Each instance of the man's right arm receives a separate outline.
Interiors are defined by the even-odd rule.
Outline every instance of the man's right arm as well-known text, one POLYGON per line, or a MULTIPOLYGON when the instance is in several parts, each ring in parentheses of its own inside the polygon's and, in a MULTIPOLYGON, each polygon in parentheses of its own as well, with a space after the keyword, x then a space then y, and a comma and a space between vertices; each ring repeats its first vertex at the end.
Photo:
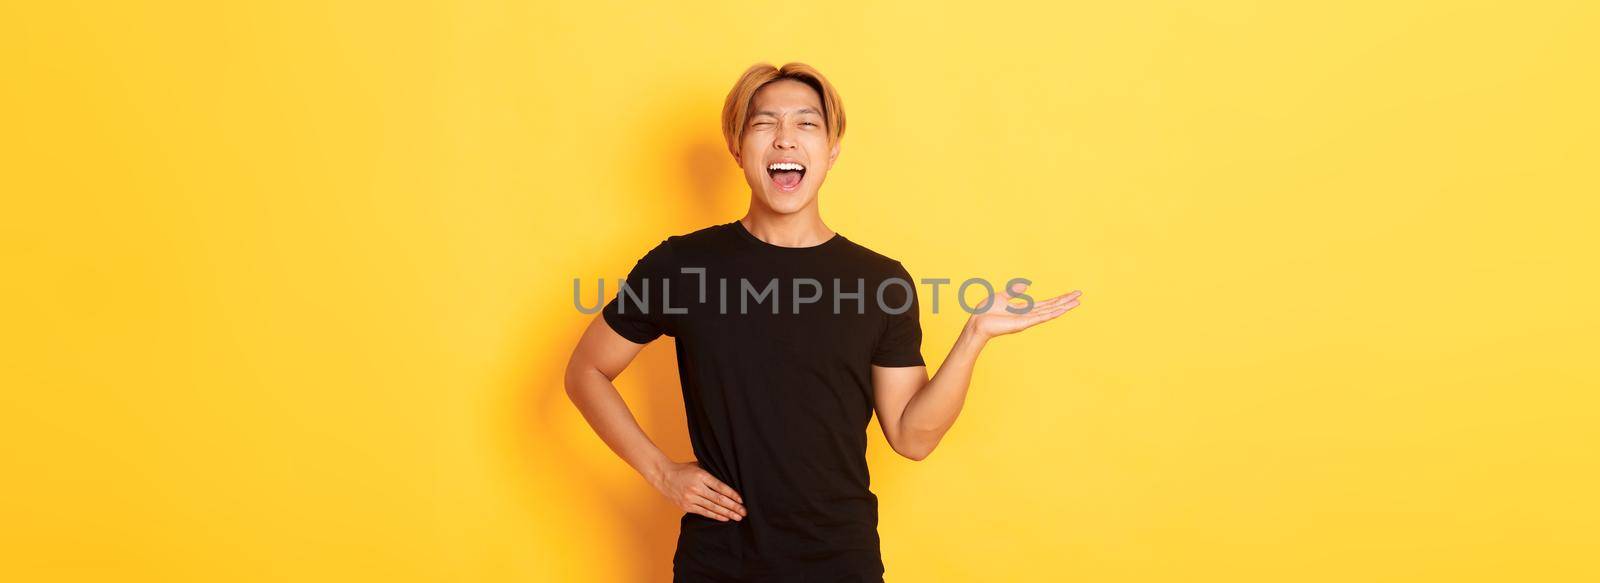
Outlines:
POLYGON ((565 373, 565 388, 568 396, 607 445, 643 476, 653 484, 670 460, 644 433, 612 382, 632 361, 644 346, 627 340, 616 333, 597 314, 583 334, 569 360, 565 373))
POLYGON ((693 461, 681 464, 674 462, 652 442, 639 425, 612 382, 632 361, 644 346, 623 338, 604 321, 603 314, 597 314, 585 331, 569 359, 564 380, 567 395, 603 441, 659 491, 686 512, 693 512, 720 520, 741 520, 745 514, 742 498, 731 488, 702 469, 693 461))

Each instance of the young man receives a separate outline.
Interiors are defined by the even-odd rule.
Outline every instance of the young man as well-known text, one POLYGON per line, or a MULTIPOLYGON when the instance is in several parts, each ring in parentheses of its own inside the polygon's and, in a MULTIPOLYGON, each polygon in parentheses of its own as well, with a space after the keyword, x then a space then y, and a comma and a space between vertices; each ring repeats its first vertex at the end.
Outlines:
POLYGON ((881 581, 884 571, 877 533, 877 498, 869 489, 865 430, 874 411, 892 450, 915 461, 926 457, 958 418, 978 354, 988 340, 1055 318, 1078 304, 1077 291, 1021 308, 1010 300, 1032 302, 1019 283, 970 316, 944 363, 930 381, 924 366, 915 282, 901 264, 828 229, 818 213, 817 192, 839 154, 845 118, 839 96, 820 73, 802 63, 757 64, 746 71, 728 95, 723 114, 724 138, 752 189, 749 210, 742 219, 666 239, 638 261, 617 297, 592 321, 572 354, 565 380, 568 395, 606 444, 683 511, 674 563, 674 581, 881 581), (645 436, 611 382, 647 343, 664 334, 674 337, 694 460, 679 463, 668 458, 645 436))

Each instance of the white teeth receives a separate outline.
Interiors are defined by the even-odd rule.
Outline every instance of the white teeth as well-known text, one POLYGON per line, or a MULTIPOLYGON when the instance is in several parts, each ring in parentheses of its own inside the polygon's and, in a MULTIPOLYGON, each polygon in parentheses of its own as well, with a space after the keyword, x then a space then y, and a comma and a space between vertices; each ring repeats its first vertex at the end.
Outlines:
POLYGON ((799 171, 803 171, 804 167, 800 164, 783 162, 784 163, 775 163, 768 166, 769 171, 790 170, 799 171))

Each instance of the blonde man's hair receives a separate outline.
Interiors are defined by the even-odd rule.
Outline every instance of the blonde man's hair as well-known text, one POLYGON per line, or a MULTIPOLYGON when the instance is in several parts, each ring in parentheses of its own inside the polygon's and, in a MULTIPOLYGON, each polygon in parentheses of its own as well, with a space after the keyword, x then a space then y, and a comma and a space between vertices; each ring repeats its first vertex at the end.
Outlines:
POLYGON ((760 88, 774 81, 789 79, 804 83, 814 89, 821 99, 824 120, 830 147, 837 143, 845 130, 845 116, 840 97, 833 87, 819 71, 805 63, 791 62, 779 67, 763 62, 751 66, 741 76, 727 95, 722 115, 722 128, 730 153, 737 157, 753 97, 760 88))

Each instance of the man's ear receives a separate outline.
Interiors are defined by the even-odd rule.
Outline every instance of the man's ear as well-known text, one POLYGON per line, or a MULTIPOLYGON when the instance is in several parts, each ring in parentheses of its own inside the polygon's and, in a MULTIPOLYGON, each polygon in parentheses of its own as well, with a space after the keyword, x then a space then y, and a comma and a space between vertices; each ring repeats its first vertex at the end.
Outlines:
POLYGON ((829 169, 831 170, 834 164, 834 163, 840 152, 840 148, 842 144, 842 140, 837 140, 834 144, 829 155, 829 169))

